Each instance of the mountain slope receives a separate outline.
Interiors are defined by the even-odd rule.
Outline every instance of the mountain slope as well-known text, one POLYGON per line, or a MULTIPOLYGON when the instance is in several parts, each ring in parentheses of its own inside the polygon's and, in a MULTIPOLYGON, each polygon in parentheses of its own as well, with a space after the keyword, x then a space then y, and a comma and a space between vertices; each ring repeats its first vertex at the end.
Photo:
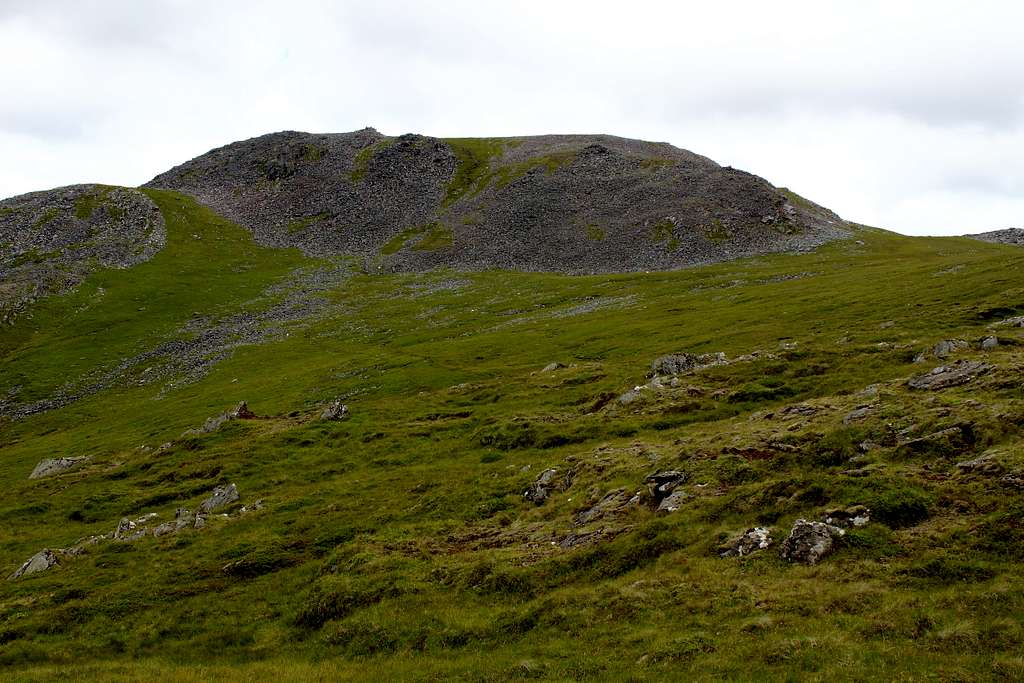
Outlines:
POLYGON ((553 136, 481 139, 442 139, 413 135, 387 137, 370 128, 351 133, 326 135, 287 132, 273 134, 221 147, 154 178, 148 186, 184 192, 252 230, 260 244, 296 246, 311 254, 349 254, 359 256, 372 270, 417 271, 442 266, 458 270, 503 269, 578 273, 665 270, 763 253, 805 250, 849 234, 849 226, 830 212, 747 173, 715 164, 711 160, 663 143, 650 143, 602 135, 553 136))
POLYGON ((1 333, 0 382, 11 406, 55 395, 68 383, 92 389, 45 411, 8 413, 2 425, 0 562, 11 574, 46 548, 58 564, 0 584, 0 662, 5 676, 21 680, 254 679, 403 680, 801 678, 826 680, 1020 678, 1024 581, 1021 572, 1024 395, 1022 253, 1015 248, 961 239, 913 239, 870 229, 807 254, 764 256, 675 272, 585 276, 506 272, 358 274, 325 259, 257 246, 246 231, 174 191, 145 190, 166 219, 167 244, 152 260, 128 270, 98 270, 66 296, 47 298, 1 333), (849 528, 815 566, 784 559, 779 550, 798 519, 814 520, 861 505, 869 509, 867 525, 849 528), (753 526, 766 528, 772 543, 739 557, 721 557, 723 546, 753 526), (674 510, 662 509, 647 476, 674 472, 674 510), (215 488, 233 484, 241 497, 193 522, 215 488), (87 456, 66 471, 30 480, 40 460, 87 456), (255 417, 208 421, 246 400, 255 417), (323 409, 337 399, 348 405, 348 417, 325 421, 323 409), (692 352, 656 366, 663 376, 650 378, 655 358, 692 352), (948 384, 939 366, 964 371, 948 384))
POLYGON ((163 247, 166 235, 162 215, 153 202, 136 190, 95 185, 78 185, 24 195, 0 201, 0 323, 10 322, 39 298, 67 292, 83 281, 89 274, 105 268, 128 268, 148 260, 163 247))

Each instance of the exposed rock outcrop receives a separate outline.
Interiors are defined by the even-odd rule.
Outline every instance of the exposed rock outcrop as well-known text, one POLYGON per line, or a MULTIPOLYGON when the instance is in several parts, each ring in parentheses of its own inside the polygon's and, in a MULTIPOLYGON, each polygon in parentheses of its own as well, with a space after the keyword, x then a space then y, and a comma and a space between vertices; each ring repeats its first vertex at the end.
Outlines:
POLYGON ((938 390, 967 384, 983 374, 991 370, 992 366, 980 361, 966 360, 960 360, 950 364, 937 367, 927 373, 913 377, 908 381, 908 385, 911 389, 922 390, 938 390))
POLYGON ((51 459, 46 459, 39 462, 30 474, 29 479, 37 479, 46 477, 66 471, 89 462, 90 458, 86 456, 79 457, 63 457, 51 459))
POLYGON ((851 227, 832 213, 754 176, 670 145, 599 135, 557 135, 496 139, 442 139, 410 134, 390 138, 370 128, 349 133, 321 135, 287 131, 238 142, 212 151, 152 179, 149 186, 183 191, 250 229, 261 244, 298 247, 311 254, 347 254, 362 257, 368 268, 387 271, 419 271, 442 267, 463 270, 500 269, 578 273, 665 270, 771 252, 803 251, 851 234, 851 227))

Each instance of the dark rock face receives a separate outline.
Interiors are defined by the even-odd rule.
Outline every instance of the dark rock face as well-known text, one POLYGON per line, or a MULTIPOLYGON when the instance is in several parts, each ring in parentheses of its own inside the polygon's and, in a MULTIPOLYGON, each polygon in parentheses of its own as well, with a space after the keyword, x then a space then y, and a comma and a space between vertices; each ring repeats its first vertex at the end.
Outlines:
POLYGON ((387 137, 370 128, 350 133, 321 135, 293 132, 276 133, 219 148, 156 177, 148 185, 182 191, 251 229, 259 243, 277 246, 296 246, 311 254, 352 254, 362 257, 369 271, 415 271, 446 267, 462 270, 503 269, 581 273, 672 269, 761 253, 806 250, 849 234, 850 227, 831 212, 776 188, 760 178, 663 143, 651 143, 606 136, 548 136, 498 139, 447 140, 416 135, 387 137))
POLYGON ((31 193, 0 201, 0 322, 11 322, 21 312, 39 298, 67 292, 77 286, 91 273, 103 268, 127 268, 146 261, 163 248, 166 240, 166 229, 162 215, 150 199, 137 190, 89 185, 77 185, 31 193))

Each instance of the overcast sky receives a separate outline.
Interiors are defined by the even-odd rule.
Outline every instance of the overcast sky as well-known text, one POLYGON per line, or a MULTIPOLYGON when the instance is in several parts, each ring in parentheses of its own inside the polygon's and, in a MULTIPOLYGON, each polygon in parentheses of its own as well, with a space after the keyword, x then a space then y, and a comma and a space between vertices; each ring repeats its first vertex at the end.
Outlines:
POLYGON ((912 1, 716 2, 588 2, 467 0, 331 2, 232 0, 0 0, 0 197, 79 182, 138 185, 173 165, 232 141, 284 129, 337 133, 371 125, 387 135, 414 132, 440 136, 484 136, 598 132, 670 142, 790 188, 852 220, 911 234, 953 234, 1024 226, 1024 3, 912 1))

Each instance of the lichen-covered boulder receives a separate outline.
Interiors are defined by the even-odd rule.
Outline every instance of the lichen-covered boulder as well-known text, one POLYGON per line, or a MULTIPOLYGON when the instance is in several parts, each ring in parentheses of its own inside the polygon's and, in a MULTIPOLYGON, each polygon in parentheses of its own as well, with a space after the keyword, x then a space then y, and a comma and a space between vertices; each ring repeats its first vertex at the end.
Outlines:
POLYGON ((834 550, 834 539, 842 536, 846 533, 841 528, 824 523, 798 519, 795 523, 789 535, 782 543, 780 549, 780 556, 784 559, 794 563, 810 565, 816 564, 834 550))
POLYGON ((24 576, 45 571, 53 567, 58 565, 58 557, 53 551, 47 548, 42 550, 34 555, 20 566, 15 572, 8 577, 8 580, 15 580, 24 576))

